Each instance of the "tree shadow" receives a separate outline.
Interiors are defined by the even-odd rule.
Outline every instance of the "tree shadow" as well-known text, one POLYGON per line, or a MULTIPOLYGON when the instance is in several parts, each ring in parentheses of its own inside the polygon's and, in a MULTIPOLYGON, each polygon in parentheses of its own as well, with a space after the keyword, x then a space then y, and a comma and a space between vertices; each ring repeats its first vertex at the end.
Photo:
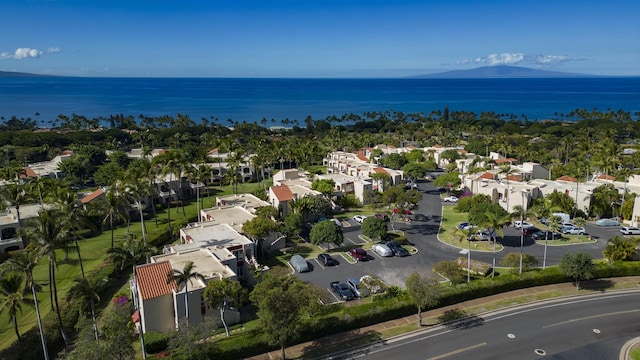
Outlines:
POLYGON ((484 324, 484 319, 475 315, 469 315, 463 310, 457 308, 455 309, 445 311, 442 315, 438 317, 438 320, 444 324, 448 328, 454 330, 458 330, 471 328, 481 326, 484 324))
POLYGON ((597 280, 592 280, 581 282, 580 287, 581 289, 586 290, 605 292, 605 290, 610 289, 615 285, 613 281, 606 279, 595 279, 597 280))
POLYGON ((375 343, 383 339, 378 332, 370 330, 365 332, 360 332, 357 330, 352 330, 335 335, 321 338, 313 341, 311 344, 303 348, 303 352, 300 359, 310 359, 319 358, 327 354, 353 349, 348 355, 346 354, 340 357, 348 358, 352 358, 356 356, 361 356, 366 355, 377 346, 369 346, 358 348, 363 345, 375 343))

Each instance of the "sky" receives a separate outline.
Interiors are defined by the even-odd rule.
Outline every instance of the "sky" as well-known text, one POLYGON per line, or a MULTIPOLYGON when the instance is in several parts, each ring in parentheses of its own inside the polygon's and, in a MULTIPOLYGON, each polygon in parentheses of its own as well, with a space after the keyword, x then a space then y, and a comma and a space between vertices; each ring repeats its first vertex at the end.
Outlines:
POLYGON ((63 75, 113 77, 389 77, 408 76, 495 65, 510 65, 578 73, 627 76, 640 74, 640 0, 528 0, 387 0, 122 0, 0 0, 0 70, 63 75))

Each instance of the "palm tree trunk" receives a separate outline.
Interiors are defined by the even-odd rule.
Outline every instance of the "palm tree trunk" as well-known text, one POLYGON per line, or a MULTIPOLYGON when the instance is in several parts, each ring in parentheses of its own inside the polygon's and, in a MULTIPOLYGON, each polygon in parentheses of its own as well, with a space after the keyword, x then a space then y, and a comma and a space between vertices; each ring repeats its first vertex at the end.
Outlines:
POLYGON ((46 343, 44 335, 42 321, 39 309, 37 296, 36 293, 35 284, 32 283, 31 288, 34 300, 34 303, 37 317, 41 340, 44 357, 45 360, 49 360, 48 353, 46 343))
POLYGON ((17 336, 18 341, 22 340, 21 339, 18 329, 17 316, 14 316, 14 329, 17 336))
POLYGON ((422 307, 418 306, 418 314, 419 326, 421 327, 423 326, 422 317, 422 313, 421 308, 422 307))
POLYGON ((110 220, 111 238, 111 247, 113 250, 114 246, 114 234, 113 219, 113 215, 110 215, 110 220))
MULTIPOLYGON (((53 270, 51 274, 52 274, 53 285, 54 293, 55 309, 60 329, 61 335, 63 338, 66 347, 70 346, 69 340, 65 331, 61 317, 60 309, 58 300, 57 291, 57 287, 55 279, 55 270, 53 270)), ((50 261, 50 266, 53 267, 56 265, 51 262, 50 261)))
POLYGON ((494 235, 493 240, 494 244, 493 245, 493 250, 492 269, 492 277, 493 279, 495 275, 496 257, 496 241, 497 239, 494 235))
POLYGON ((283 344, 281 344, 281 358, 284 360, 286 360, 285 345, 283 344))
POLYGON ((146 246, 147 245, 146 238, 146 231, 144 221, 144 214, 143 214, 141 201, 138 201, 138 206, 141 222, 142 237, 144 245, 146 246))
POLYGON ((97 324, 95 313, 95 308, 94 301, 92 298, 90 304, 91 305, 91 309, 93 324, 94 332, 96 341, 99 341, 98 333, 97 324))
POLYGON ((226 335, 228 338, 230 335, 230 333, 228 327, 224 318, 224 306, 225 308, 224 304, 221 308, 220 306, 220 315, 221 321, 225 329, 226 335))
POLYGON ((77 236, 74 231, 74 236, 75 244, 80 266, 82 278, 84 279, 85 277, 84 269, 82 260, 81 255, 80 249, 77 237, 77 236))

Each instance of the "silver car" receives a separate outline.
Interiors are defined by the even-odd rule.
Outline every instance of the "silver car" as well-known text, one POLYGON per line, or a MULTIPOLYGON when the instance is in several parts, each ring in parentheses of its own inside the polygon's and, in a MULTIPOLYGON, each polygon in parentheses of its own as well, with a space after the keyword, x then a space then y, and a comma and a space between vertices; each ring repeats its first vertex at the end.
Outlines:
POLYGON ((291 266, 299 273, 311 271, 308 264, 304 258, 300 255, 296 254, 291 257, 290 262, 291 266))
POLYGON ((383 244, 376 244, 372 246, 372 251, 382 257, 389 257, 393 256, 393 252, 387 245, 383 244))

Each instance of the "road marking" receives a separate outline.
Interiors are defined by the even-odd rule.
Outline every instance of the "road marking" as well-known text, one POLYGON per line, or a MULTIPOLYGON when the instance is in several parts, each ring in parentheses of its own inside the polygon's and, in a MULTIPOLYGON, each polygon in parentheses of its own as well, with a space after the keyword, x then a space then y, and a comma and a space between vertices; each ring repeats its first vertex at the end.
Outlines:
POLYGON ((510 333, 510 334, 507 335, 508 338, 513 339, 515 338, 515 335, 510 333))
POLYGON ((359 245, 359 243, 357 243, 352 240, 348 237, 346 237, 346 241, 347 240, 355 245, 359 245))
POLYGON ((426 360, 436 360, 443 359, 450 356, 462 353, 463 352, 471 350, 487 345, 486 341, 485 343, 481 343, 464 348, 460 349, 444 354, 434 357, 429 358, 426 360))
POLYGON ((325 268, 320 262, 317 258, 315 259, 314 259, 317 264, 318 262, 318 264, 322 269, 326 269, 325 268))
POLYGON ((327 289, 333 297, 335 300, 336 298, 336 302, 341 302, 341 298, 340 300, 336 295, 332 290, 333 289, 328 288, 327 289))
POLYGON ((548 328, 562 325, 570 323, 579 321, 586 320, 603 317, 616 315, 632 313, 636 312, 640 312, 640 309, 636 309, 634 310, 622 311, 618 312, 608 313, 595 315, 581 318, 573 319, 566 321, 549 325, 542 327, 544 328, 548 328))

